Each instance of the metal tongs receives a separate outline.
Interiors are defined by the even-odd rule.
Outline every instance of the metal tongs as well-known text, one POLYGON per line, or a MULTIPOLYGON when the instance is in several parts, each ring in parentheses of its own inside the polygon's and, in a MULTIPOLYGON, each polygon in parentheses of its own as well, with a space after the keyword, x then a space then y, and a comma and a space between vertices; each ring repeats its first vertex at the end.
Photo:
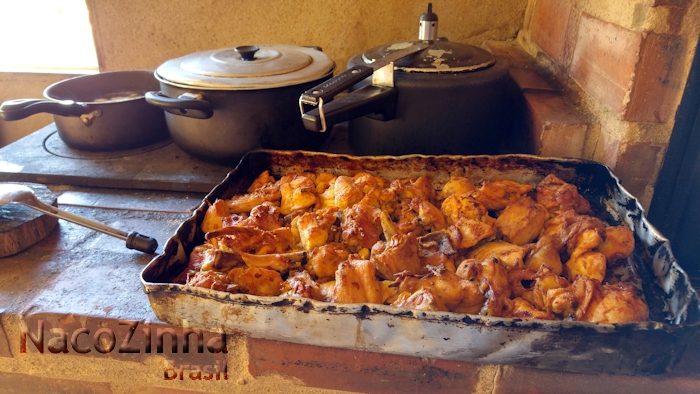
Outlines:
POLYGON ((15 184, 0 184, 0 205, 12 203, 18 203, 26 206, 48 215, 68 221, 103 233, 126 241, 126 247, 132 249, 147 253, 154 253, 158 246, 158 243, 156 239, 134 232, 128 233, 68 212, 42 202, 38 200, 33 190, 27 186, 15 184))
MULTIPOLYGON (((394 87, 394 62, 432 46, 431 40, 417 43, 407 43, 407 47, 397 50, 366 65, 357 65, 323 83, 303 93, 299 101, 300 110, 305 128, 312 131, 325 132, 328 126, 374 112, 374 107, 379 108, 385 99, 397 93, 394 87), (359 82, 372 75, 372 84, 336 100, 332 100, 335 96, 359 82), (305 104, 317 107, 309 112, 305 112, 305 104)), ((383 114, 387 120, 393 118, 393 114, 383 114)))

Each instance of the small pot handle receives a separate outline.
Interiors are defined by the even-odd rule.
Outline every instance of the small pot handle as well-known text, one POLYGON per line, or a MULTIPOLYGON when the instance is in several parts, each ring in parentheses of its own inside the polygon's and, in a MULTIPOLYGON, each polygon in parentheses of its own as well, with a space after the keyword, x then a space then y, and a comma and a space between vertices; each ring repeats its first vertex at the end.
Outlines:
POLYGON ((69 100, 63 100, 59 101, 55 100, 35 99, 17 99, 4 102, 0 106, 0 117, 5 120, 9 121, 20 120, 35 114, 42 113, 50 113, 56 115, 76 117, 92 112, 92 108, 88 105, 84 103, 76 102, 69 100))
POLYGON ((161 92, 152 92, 145 93, 145 98, 148 103, 173 114, 188 117, 200 119, 207 119, 213 117, 213 108, 210 102, 206 101, 202 94, 184 93, 177 98, 173 98, 166 96, 161 92))

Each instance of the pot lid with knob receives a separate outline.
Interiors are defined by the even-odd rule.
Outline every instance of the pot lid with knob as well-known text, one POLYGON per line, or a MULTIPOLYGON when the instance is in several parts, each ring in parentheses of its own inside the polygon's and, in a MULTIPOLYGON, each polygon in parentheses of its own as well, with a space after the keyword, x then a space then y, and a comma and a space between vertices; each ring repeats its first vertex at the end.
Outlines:
POLYGON ((316 80, 334 70, 335 63, 317 47, 307 47, 279 44, 272 45, 249 45, 199 52, 166 61, 156 71, 156 77, 162 82, 181 87, 214 90, 251 90, 275 88, 296 85, 316 80))

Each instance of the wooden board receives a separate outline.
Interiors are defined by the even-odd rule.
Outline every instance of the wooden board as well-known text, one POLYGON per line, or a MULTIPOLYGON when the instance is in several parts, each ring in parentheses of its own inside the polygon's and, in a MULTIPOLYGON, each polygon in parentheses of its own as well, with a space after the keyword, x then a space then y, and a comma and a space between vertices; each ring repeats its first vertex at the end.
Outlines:
MULTIPOLYGON (((20 204, 14 203, 0 206, 0 258, 18 253, 28 248, 48 236, 54 229, 59 219, 57 219, 20 204)), ((24 185, 31 187, 39 200, 45 203, 56 206, 58 197, 45 186, 38 184, 24 183, 24 185)))

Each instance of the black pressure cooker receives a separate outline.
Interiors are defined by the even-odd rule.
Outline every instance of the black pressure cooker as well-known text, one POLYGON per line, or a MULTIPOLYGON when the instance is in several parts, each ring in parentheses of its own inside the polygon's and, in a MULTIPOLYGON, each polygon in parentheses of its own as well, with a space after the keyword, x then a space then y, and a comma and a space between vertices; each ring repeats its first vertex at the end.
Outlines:
POLYGON ((427 12, 420 16, 419 40, 394 43, 373 48, 351 58, 346 71, 304 93, 300 98, 300 107, 304 124, 309 131, 328 132, 334 124, 349 120, 348 130, 351 149, 357 155, 441 154, 493 154, 498 152, 510 127, 511 104, 507 96, 509 73, 504 61, 496 58, 489 52, 478 47, 452 42, 437 36, 438 19, 429 3, 427 12), (349 88, 351 92, 338 98, 334 97, 349 88))

